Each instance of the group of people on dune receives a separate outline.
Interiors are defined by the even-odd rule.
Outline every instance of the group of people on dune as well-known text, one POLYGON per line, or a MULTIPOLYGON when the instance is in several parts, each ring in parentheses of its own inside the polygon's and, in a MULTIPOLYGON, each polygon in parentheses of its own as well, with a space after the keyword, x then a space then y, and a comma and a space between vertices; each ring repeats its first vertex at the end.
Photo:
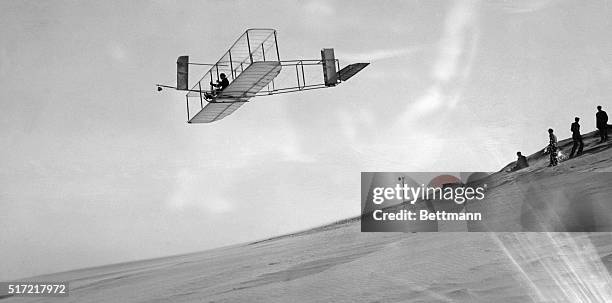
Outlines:
MULTIPOLYGON (((579 117, 575 117, 575 122, 571 123, 571 128, 573 144, 569 157, 579 156, 582 154, 584 145, 580 131, 579 117)), ((596 127, 598 130, 600 138, 600 144, 608 140, 608 117, 606 112, 602 110, 602 106, 597 106, 596 121, 596 127)), ((548 129, 549 137, 549 144, 546 149, 550 156, 550 160, 549 167, 558 165, 558 141, 553 129, 548 129)), ((522 155, 520 151, 517 154, 518 158, 514 167, 510 168, 512 172, 529 166, 528 162, 526 157, 522 155)))

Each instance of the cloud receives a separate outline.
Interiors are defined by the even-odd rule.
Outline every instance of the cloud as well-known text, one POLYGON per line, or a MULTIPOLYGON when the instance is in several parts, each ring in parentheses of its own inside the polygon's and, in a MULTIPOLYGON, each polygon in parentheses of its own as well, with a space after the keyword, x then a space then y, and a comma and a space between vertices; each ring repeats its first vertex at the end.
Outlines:
POLYGON ((455 2, 446 17, 444 31, 437 45, 437 56, 432 66, 431 75, 432 83, 415 102, 409 104, 403 114, 399 116, 398 123, 404 123, 408 120, 416 118, 422 118, 426 115, 440 110, 453 108, 460 99, 464 82, 469 77, 476 47, 477 37, 477 1, 466 0, 455 2))
POLYGON ((522 13, 530 13, 538 11, 549 7, 556 2, 552 0, 515 0, 513 1, 488 1, 486 2, 488 5, 506 12, 511 13, 517 14, 522 13))
POLYGON ((109 53, 110 56, 117 61, 121 62, 125 62, 127 59, 127 53, 124 48, 124 47, 118 44, 114 43, 114 44, 109 45, 108 49, 109 53))
POLYGON ((323 17, 324 16, 330 17, 331 16, 335 15, 335 10, 328 2, 320 1, 308 1, 304 7, 304 8, 308 13, 323 17))
POLYGON ((426 48, 422 46, 414 46, 412 47, 401 48, 393 49, 380 49, 357 53, 343 53, 342 57, 348 61, 364 61, 369 62, 382 60, 396 58, 411 55, 419 51, 421 51, 426 48))
POLYGON ((5 48, 4 47, 0 49, 0 76, 3 76, 8 75, 8 71, 7 73, 10 64, 9 57, 5 48))
POLYGON ((436 86, 431 86, 425 94, 420 97, 416 102, 412 104, 410 112, 413 116, 420 116, 431 113, 443 105, 443 102, 445 97, 442 93, 440 87, 436 86))
POLYGON ((281 159, 285 161, 294 162, 308 163, 315 162, 315 158, 312 156, 305 153, 301 147, 300 142, 295 131, 291 129, 285 133, 286 136, 280 144, 279 149, 280 154, 281 152, 281 159))
MULTIPOLYGON (((241 142, 237 145, 232 145, 231 152, 221 152, 209 148, 211 137, 205 139, 199 137, 189 149, 202 151, 194 155, 190 155, 189 161, 181 162, 180 167, 176 170, 173 183, 165 201, 166 207, 175 211, 200 211, 211 216, 220 215, 233 212, 239 202, 234 199, 228 197, 228 192, 232 192, 238 178, 243 179, 254 172, 258 171, 263 163, 276 163, 281 167, 303 163, 316 163, 316 157, 304 151, 297 135, 296 130, 289 126, 279 128, 278 125, 287 125, 282 116, 283 111, 277 108, 272 110, 279 112, 278 120, 274 122, 270 128, 260 127, 249 127, 250 123, 261 123, 255 120, 246 124, 242 124, 245 130, 230 136, 224 132, 212 141, 227 142, 228 146, 234 142, 241 142)), ((261 104, 262 108, 258 109, 266 112, 266 106, 272 108, 271 104, 261 104)), ((262 181, 258 180, 256 184, 266 184, 269 180, 262 181)))
POLYGON ((466 50, 465 46, 468 36, 471 32, 470 30, 474 23, 474 1, 465 1, 463 2, 458 2, 449 13, 446 20, 445 31, 438 45, 438 58, 433 69, 433 75, 435 79, 444 82, 451 80, 455 75, 462 56, 466 50))
POLYGON ((177 174, 175 178, 176 181, 173 189, 167 200, 167 205, 170 209, 180 211, 193 209, 197 209, 213 215, 226 213, 232 211, 235 207, 228 201, 220 197, 220 193, 211 192, 210 188, 220 188, 217 186, 211 186, 215 183, 214 180, 209 180, 202 174, 197 174, 190 170, 186 169, 181 169, 177 174))

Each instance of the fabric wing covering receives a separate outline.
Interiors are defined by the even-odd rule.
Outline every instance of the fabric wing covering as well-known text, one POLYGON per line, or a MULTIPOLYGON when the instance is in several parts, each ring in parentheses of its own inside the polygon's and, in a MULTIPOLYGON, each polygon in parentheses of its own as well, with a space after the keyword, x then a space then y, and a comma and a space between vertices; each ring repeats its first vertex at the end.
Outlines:
POLYGON ((235 111, 266 86, 280 73, 281 69, 280 61, 262 61, 260 62, 254 62, 247 67, 227 88, 211 101, 199 112, 190 119, 188 123, 208 123, 220 120, 231 114, 235 111))

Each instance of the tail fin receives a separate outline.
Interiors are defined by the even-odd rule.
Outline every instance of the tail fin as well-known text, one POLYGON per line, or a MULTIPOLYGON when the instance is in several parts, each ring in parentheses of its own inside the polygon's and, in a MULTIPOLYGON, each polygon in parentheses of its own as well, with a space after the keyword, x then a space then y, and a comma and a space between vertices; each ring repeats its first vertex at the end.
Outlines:
POLYGON ((188 74, 189 56, 180 56, 177 60, 177 84, 176 89, 179 90, 188 90, 188 74))
POLYGON ((336 62, 334 54, 334 48, 325 48, 321 50, 322 63, 324 76, 324 80, 325 86, 336 86, 338 79, 337 77, 336 62))

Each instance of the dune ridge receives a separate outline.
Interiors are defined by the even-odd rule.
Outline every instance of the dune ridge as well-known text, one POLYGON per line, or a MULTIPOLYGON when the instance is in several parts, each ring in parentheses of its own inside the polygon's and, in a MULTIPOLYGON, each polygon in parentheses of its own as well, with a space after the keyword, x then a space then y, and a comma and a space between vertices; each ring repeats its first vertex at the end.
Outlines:
MULTIPOLYGON (((0 298, 0 302, 612 302, 612 233, 535 232, 495 233, 470 232, 436 233, 360 233, 360 217, 355 217, 312 229, 244 244, 184 255, 77 270, 23 279, 34 281, 69 281, 71 294, 66 298, 26 298, 8 297, 0 298)), ((585 134, 585 152, 583 156, 562 162, 555 168, 546 167, 547 156, 539 152, 529 155, 530 168, 507 174, 508 165, 492 175, 495 199, 521 199, 520 195, 502 195, 518 185, 516 180, 538 178, 560 187, 574 187, 576 174, 587 172, 609 172, 612 167, 612 150, 609 143, 596 145, 594 133, 585 134)), ((608 196, 609 186, 589 188, 594 194, 608 196)), ((571 147, 571 139, 558 142, 562 152, 571 147)), ((500 207, 500 212, 515 213, 516 207, 500 207)))

